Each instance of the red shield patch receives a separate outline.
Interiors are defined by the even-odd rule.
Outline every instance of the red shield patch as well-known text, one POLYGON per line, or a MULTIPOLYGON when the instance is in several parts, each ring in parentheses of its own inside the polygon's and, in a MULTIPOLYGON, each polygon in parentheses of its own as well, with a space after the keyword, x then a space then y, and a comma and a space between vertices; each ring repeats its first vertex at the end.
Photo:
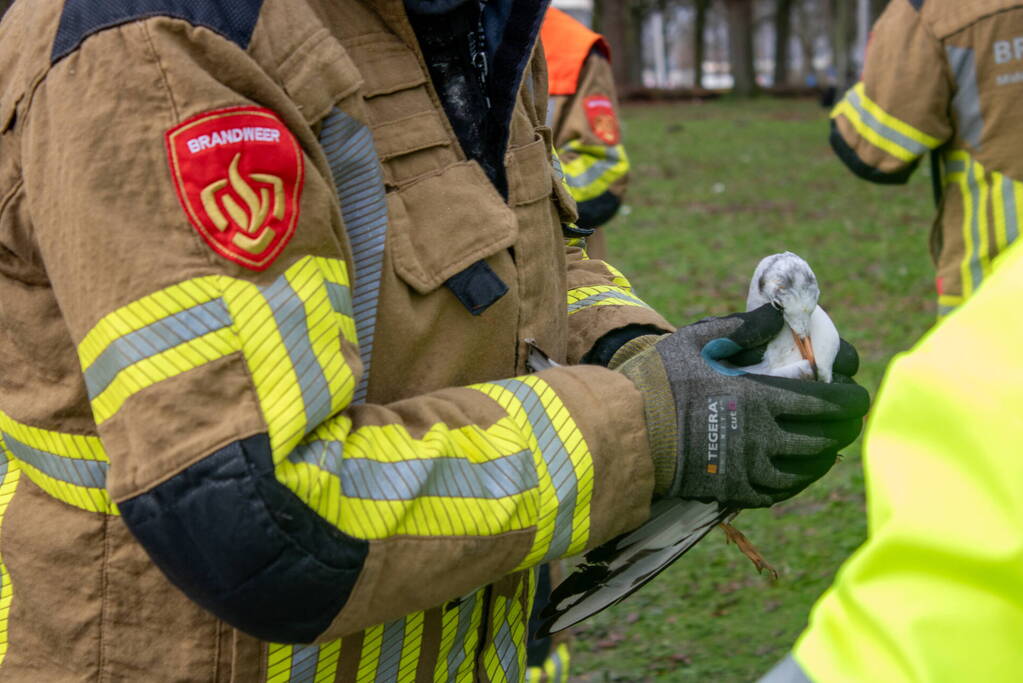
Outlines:
POLYGON ((214 251, 226 258, 247 268, 258 271, 266 269, 281 252, 295 231, 304 179, 304 159, 297 141, 274 112, 260 107, 239 107, 208 112, 187 120, 167 132, 166 142, 170 165, 179 200, 193 226, 214 251))
POLYGON ((615 145, 620 141, 620 133, 619 126, 611 100, 606 95, 594 95, 585 98, 582 104, 592 131, 606 144, 615 145))

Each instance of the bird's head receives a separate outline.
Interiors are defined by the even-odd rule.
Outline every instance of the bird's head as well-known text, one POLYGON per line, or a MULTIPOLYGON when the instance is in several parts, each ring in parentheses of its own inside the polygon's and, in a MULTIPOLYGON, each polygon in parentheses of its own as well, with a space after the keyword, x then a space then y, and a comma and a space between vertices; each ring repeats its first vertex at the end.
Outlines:
POLYGON ((820 293, 816 277, 807 262, 792 252, 783 252, 766 257, 760 261, 751 281, 747 301, 747 310, 752 310, 768 303, 781 310, 785 321, 792 331, 803 357, 814 364, 813 350, 809 338, 811 316, 816 308, 820 293))

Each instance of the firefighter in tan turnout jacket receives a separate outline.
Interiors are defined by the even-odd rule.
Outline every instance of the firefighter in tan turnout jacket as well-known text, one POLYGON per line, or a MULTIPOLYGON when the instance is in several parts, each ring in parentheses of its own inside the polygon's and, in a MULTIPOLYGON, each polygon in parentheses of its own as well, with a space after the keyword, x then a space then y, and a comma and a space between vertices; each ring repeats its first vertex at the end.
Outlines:
MULTIPOLYGON (((135 0, 18 0, 0 24, 0 495, 0 677, 5 680, 298 681, 518 680, 524 675, 526 630, 536 565, 592 547, 644 521, 653 493, 686 462, 681 444, 660 455, 650 448, 652 429, 674 425, 686 415, 682 400, 654 396, 601 364, 638 334, 671 330, 614 269, 582 257, 572 223, 574 209, 551 165, 543 63, 531 59, 544 3, 446 0, 135 0), (528 375, 526 339, 568 367, 528 375)), ((717 390, 738 393, 741 406, 803 415, 815 436, 798 437, 787 447, 807 473, 775 476, 788 487, 756 500, 736 487, 769 476, 757 433, 738 441, 727 485, 708 494, 750 507, 791 495, 825 472, 849 433, 823 439, 820 429, 857 423, 866 403, 855 384, 814 399, 809 382, 783 385, 753 403, 742 398, 754 381, 723 378, 717 390)), ((663 371, 699 403, 702 389, 667 363, 663 371)), ((722 325, 775 324, 767 311, 722 325)), ((764 336, 734 333, 750 346, 764 336)))
POLYGON ((1019 236, 1023 202, 1023 129, 1018 124, 1018 105, 1023 92, 1023 3, 1006 0, 892 0, 873 28, 862 79, 833 110, 832 145, 840 158, 859 176, 877 183, 904 183, 927 152, 934 154, 935 186, 941 199, 929 243, 937 269, 936 284, 939 312, 943 316, 973 294, 990 272, 994 258, 1019 236))

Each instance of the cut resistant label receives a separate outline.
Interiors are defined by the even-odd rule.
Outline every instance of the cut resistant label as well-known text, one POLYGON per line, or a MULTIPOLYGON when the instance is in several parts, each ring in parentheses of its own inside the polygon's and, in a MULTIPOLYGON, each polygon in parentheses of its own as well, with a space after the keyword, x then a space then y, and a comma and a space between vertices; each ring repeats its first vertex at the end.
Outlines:
POLYGON ((724 395, 708 397, 707 402, 706 425, 707 437, 705 471, 709 474, 722 474, 727 464, 730 445, 740 436, 741 428, 738 410, 738 402, 735 396, 724 395))

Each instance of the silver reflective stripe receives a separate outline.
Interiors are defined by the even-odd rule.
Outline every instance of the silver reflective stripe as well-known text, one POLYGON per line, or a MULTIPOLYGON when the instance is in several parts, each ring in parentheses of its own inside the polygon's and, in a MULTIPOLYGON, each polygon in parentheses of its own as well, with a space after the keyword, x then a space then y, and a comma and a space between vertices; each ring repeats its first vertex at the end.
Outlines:
POLYGON ((475 593, 463 598, 458 606, 458 621, 456 634, 451 648, 447 654, 447 661, 448 681, 456 681, 458 670, 466 657, 466 640, 471 624, 474 611, 476 606, 477 594, 475 593))
POLYGON ((1006 236, 1007 244, 1012 244, 1018 236, 1018 211, 1015 196, 1015 183, 1008 178, 1003 176, 1001 180, 1003 201, 1005 212, 1005 218, 1006 236))
POLYGON ((974 292, 984 278, 981 264, 980 219, 982 212, 987 212, 987 206, 981 205, 980 196, 980 189, 977 177, 977 164, 971 159, 967 164, 967 180, 972 202, 972 211, 969 218, 972 244, 971 251, 969 255, 969 266, 973 288, 974 292))
POLYGON ((336 312, 352 317, 354 314, 351 297, 351 293, 348 287, 331 282, 326 282, 329 301, 336 312))
POLYGON ((769 672, 759 679, 758 683, 813 683, 790 653, 787 657, 780 662, 769 672))
POLYGON ((949 314, 957 308, 957 306, 944 305, 938 304, 938 313, 939 317, 943 317, 949 314))
POLYGON ((320 440, 299 446, 289 456, 289 461, 314 465, 339 477, 345 497, 382 501, 411 500, 421 496, 496 499, 515 495, 538 486, 538 480, 531 453, 527 450, 483 462, 473 462, 460 458, 445 458, 413 459, 394 462, 384 462, 362 458, 343 459, 343 442, 320 440))
POLYGON ((581 174, 574 176, 570 174, 566 174, 565 178, 569 186, 575 188, 584 188, 589 186, 599 179, 610 169, 622 161, 618 146, 613 147, 606 147, 606 155, 604 159, 595 162, 581 174))
POLYGON ((505 615, 499 628, 494 638, 494 646, 502 669, 508 682, 520 681, 520 674, 519 657, 517 649, 511 635, 511 630, 508 619, 508 605, 506 604, 505 615))
POLYGON ((564 676, 564 663, 561 658, 559 650, 556 647, 549 658, 553 666, 553 673, 552 680, 548 683, 561 683, 564 676))
POLYGON ((573 313, 580 309, 588 307, 601 301, 610 300, 618 300, 645 307, 647 306, 643 301, 635 297, 620 291, 609 291, 595 294, 574 302, 568 305, 568 314, 573 313))
POLYGON ((292 656, 289 683, 314 683, 319 655, 319 646, 315 645, 294 645, 292 651, 292 656))
MULTIPOLYGON (((312 431, 330 415, 332 398, 326 378, 313 349, 310 337, 310 325, 304 303, 283 275, 268 286, 260 290, 271 309, 280 334, 299 382, 306 416, 306 432, 312 431)), ((308 267, 316 267, 310 260, 308 267)))
POLYGON ((881 122, 868 110, 864 107, 859 93, 854 88, 846 94, 847 100, 859 114, 864 124, 879 135, 918 156, 927 152, 930 148, 881 122))
POLYGON ((18 459, 51 477, 70 484, 91 488, 105 489, 109 464, 107 462, 66 457, 45 451, 26 445, 7 433, 2 433, 2 438, 9 451, 18 459))
POLYGON ((553 127, 553 120, 556 106, 555 103, 554 98, 549 98, 548 100, 545 125, 549 127, 553 127))
POLYGON ((959 136, 975 149, 980 149, 984 123, 981 111, 981 104, 976 69, 974 49, 951 46, 946 46, 950 67, 956 81, 957 91, 952 100, 952 106, 956 113, 959 136))
POLYGON ((392 683, 396 682, 404 644, 406 624, 406 620, 402 618, 388 623, 384 627, 375 680, 378 683, 392 683))
POLYGON ((554 558, 562 557, 570 546, 573 530, 574 513, 578 492, 578 480, 568 451, 551 421, 539 396, 532 387, 518 380, 510 379, 492 383, 510 390, 520 402, 527 416, 552 480, 558 502, 553 535, 548 552, 541 562, 554 558))
POLYGON ((325 118, 319 140, 330 166, 346 229, 353 250, 354 274, 353 309, 364 372, 354 393, 353 403, 364 403, 368 388, 387 227, 387 208, 383 176, 370 131, 356 120, 336 108, 325 118))
POLYGON ((226 327, 231 323, 231 319, 222 300, 218 298, 168 316, 118 338, 108 345, 84 372, 84 377, 90 399, 94 399, 107 388, 119 372, 133 364, 216 330, 226 327))

